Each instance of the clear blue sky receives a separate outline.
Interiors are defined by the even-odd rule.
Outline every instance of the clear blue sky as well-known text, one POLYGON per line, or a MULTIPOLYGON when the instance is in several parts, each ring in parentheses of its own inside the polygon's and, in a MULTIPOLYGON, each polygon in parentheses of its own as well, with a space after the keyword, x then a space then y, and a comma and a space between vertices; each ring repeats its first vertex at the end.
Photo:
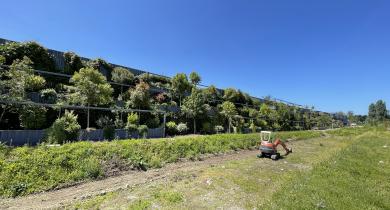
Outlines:
POLYGON ((234 0, 159 0, 129 1, 121 0, 103 1, 67 0, 60 1, 38 0, 32 1, 10 0, 1 2, 0 25, 0 37, 18 41, 35 40, 49 48, 65 51, 73 51, 85 57, 95 58, 100 57, 110 62, 171 76, 179 72, 199 71, 203 79, 203 84, 214 84, 219 88, 235 87, 258 97, 269 95, 304 105, 314 105, 317 109, 330 112, 351 110, 357 113, 366 114, 368 104, 380 98, 390 103, 390 1, 382 0, 349 0, 304 1, 298 0, 234 0))

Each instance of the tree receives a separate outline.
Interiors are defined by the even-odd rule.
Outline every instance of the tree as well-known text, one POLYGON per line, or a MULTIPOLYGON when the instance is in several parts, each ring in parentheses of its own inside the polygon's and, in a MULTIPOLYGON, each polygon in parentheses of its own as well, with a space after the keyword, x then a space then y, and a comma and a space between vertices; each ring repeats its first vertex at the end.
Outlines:
POLYGON ((65 62, 64 68, 64 72, 68 74, 74 74, 75 71, 79 71, 80 69, 84 67, 80 57, 76 54, 73 52, 65 52, 64 55, 64 64, 65 62))
POLYGON ((369 107, 368 116, 369 120, 376 122, 377 121, 382 121, 387 118, 387 111, 386 104, 383 100, 379 100, 375 103, 373 103, 369 105, 369 107))
POLYGON ((178 73, 171 79, 171 83, 174 95, 178 96, 179 98, 179 104, 181 107, 182 99, 185 95, 187 91, 189 91, 191 86, 186 75, 183 73, 178 73))
POLYGON ((347 114, 347 116, 349 123, 356 123, 356 117, 353 112, 354 111, 348 111, 347 114))
POLYGON ((144 108, 148 108, 149 106, 149 101, 150 97, 149 92, 149 88, 150 88, 148 84, 142 81, 136 85, 135 89, 129 89, 129 95, 130 95, 129 99, 126 104, 128 108, 135 108, 139 109, 144 108))
POLYGON ((376 112, 375 110, 376 117, 375 115, 376 120, 381 121, 382 121, 387 118, 387 112, 386 103, 382 100, 378 100, 375 105, 375 108, 376 112))
MULTIPOLYGON (((9 70, 1 74, 2 80, 0 80, 0 100, 15 101, 23 101, 27 100, 27 96, 26 91, 29 90, 39 90, 44 86, 45 82, 44 78, 40 77, 41 76, 34 75, 34 71, 32 67, 32 61, 28 57, 24 56, 22 60, 16 59, 11 65, 9 70)), ((1 121, 6 111, 12 108, 14 105, 2 105, 2 112, 0 116, 0 121, 1 121)))
POLYGON ((202 114, 204 110, 203 107, 204 103, 204 99, 202 94, 200 90, 199 90, 194 87, 192 90, 192 91, 191 95, 184 99, 183 105, 182 108, 183 113, 185 113, 188 118, 192 118, 193 119, 194 129, 194 135, 196 132, 196 117, 201 114, 202 114))
POLYGON ((89 121, 89 115, 90 113, 89 106, 93 106, 106 105, 112 102, 112 96, 113 90, 109 83, 108 85, 106 78, 97 70, 92 68, 82 68, 79 72, 75 72, 75 73, 70 80, 70 83, 74 84, 74 86, 68 88, 69 93, 68 98, 69 102, 75 104, 79 104, 88 106, 87 113, 88 111, 87 126, 88 128, 90 124, 89 121))
POLYGON ((190 76, 190 80, 192 84, 192 85, 196 86, 200 83, 201 79, 201 78, 197 72, 191 72, 189 78, 190 76))
POLYGON ((233 102, 237 101, 238 95, 238 91, 236 89, 232 88, 228 88, 224 90, 224 94, 223 99, 227 101, 233 102))
POLYGON ((237 111, 235 106, 232 102, 228 101, 225 101, 221 106, 221 114, 225 116, 228 120, 229 133, 231 132, 231 128, 232 120, 235 115, 237 115, 237 111))
POLYGON ((376 107, 374 103, 372 103, 369 105, 368 118, 371 120, 375 120, 376 116, 377 116, 376 113, 376 107))
POLYGON ((134 74, 127 69, 122 67, 115 67, 112 72, 111 74, 112 78, 111 77, 112 81, 123 84, 130 84, 134 81, 135 77, 134 74))
POLYGON ((215 105, 218 104, 218 100, 221 98, 221 94, 220 93, 214 85, 210 85, 210 86, 202 90, 205 100, 207 103, 215 105))

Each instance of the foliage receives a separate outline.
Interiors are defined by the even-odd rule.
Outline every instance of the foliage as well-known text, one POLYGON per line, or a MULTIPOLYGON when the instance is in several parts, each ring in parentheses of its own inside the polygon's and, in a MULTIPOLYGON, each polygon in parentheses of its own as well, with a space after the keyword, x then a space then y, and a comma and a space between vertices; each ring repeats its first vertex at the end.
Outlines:
POLYGON ((148 130, 148 126, 146 125, 140 125, 138 128, 138 132, 141 137, 143 138, 147 138, 148 130))
POLYGON ((192 90, 192 91, 191 95, 185 98, 182 107, 182 111, 188 118, 192 118, 193 119, 194 129, 194 133, 196 133, 196 117, 204 112, 204 108, 203 107, 204 103, 204 99, 201 91, 197 89, 194 87, 192 90))
POLYGON ((30 58, 33 64, 32 65, 33 68, 39 70, 52 71, 56 71, 55 65, 54 61, 52 57, 44 47, 35 42, 28 42, 22 43, 12 42, 8 42, 5 44, 0 46, 0 53, 6 60, 5 65, 11 65, 14 61, 18 59, 22 59, 26 57, 30 58))
POLYGON ((218 125, 214 127, 215 132, 218 134, 224 131, 224 127, 220 125, 218 125))
POLYGON ((20 112, 19 118, 20 120, 21 126, 27 129, 39 129, 44 127, 46 122, 46 112, 47 112, 46 108, 42 107, 32 106, 23 106, 23 107, 20 112))
POLYGON ((136 132, 138 132, 138 128, 139 118, 137 114, 135 113, 129 113, 127 119, 126 130, 127 130, 129 134, 136 132))
POLYGON ((78 135, 81 128, 77 121, 77 115, 73 114, 73 111, 70 112, 66 110, 64 115, 60 118, 55 121, 52 126, 48 129, 47 134, 47 142, 50 143, 57 143, 62 144, 69 141, 71 142, 77 140, 78 135))
POLYGON ((6 58, 2 55, 0 55, 0 65, 1 65, 5 64, 6 60, 6 58))
POLYGON ((232 119, 236 114, 237 116, 237 111, 235 106, 232 102, 228 101, 225 101, 221 106, 221 114, 227 118, 229 122, 228 121, 229 127, 228 133, 229 132, 230 134, 231 130, 232 119))
POLYGON ((128 84, 132 84, 135 78, 134 74, 129 70, 125 68, 121 67, 115 67, 112 72, 111 75, 111 80, 118 83, 128 84))
POLYGON ((89 105, 87 106, 94 105, 92 106, 104 105, 108 104, 112 102, 111 96, 113 92, 113 90, 107 82, 106 78, 100 73, 96 69, 90 68, 82 68, 79 72, 75 72, 70 81, 75 86, 69 87, 69 102, 76 104, 89 105))
POLYGON ((227 101, 234 102, 238 99, 238 91, 236 89, 232 88, 228 88, 224 90, 224 92, 223 99, 227 101))
POLYGON ((188 130, 187 124, 185 123, 180 123, 176 126, 178 127, 176 128, 179 133, 181 134, 185 134, 188 130))
POLYGON ((211 123, 209 122, 203 122, 202 125, 201 129, 202 133, 208 134, 212 134, 213 132, 213 127, 211 123))
POLYGON ((195 86, 199 84, 201 80, 201 79, 200 75, 196 72, 191 72, 189 76, 191 83, 191 84, 195 86))
POLYGON ((57 100, 57 92, 53 89, 49 88, 51 89, 44 89, 40 91, 41 97, 44 101, 46 103, 55 104, 57 100))
POLYGON ((115 125, 113 123, 112 119, 111 119, 107 116, 102 116, 104 117, 100 117, 96 122, 96 123, 99 127, 103 129, 103 137, 106 139, 110 140, 114 138, 115 136, 115 125))
POLYGON ((375 122, 380 121, 382 121, 388 117, 388 112, 386 107, 386 103, 382 100, 379 100, 375 103, 370 104, 369 109, 368 115, 368 119, 375 122))
POLYGON ((31 60, 27 57, 23 57, 23 60, 16 59, 12 64, 9 71, 7 71, 4 75, 7 79, 3 81, 4 88, 10 90, 6 93, 3 93, 2 96, 10 99, 11 100, 26 100, 26 90, 37 90, 43 87, 45 83, 45 81, 42 77, 34 75, 34 72, 31 66, 32 64, 31 60))
POLYGON ((149 92, 149 88, 150 88, 148 84, 142 81, 141 82, 137 84, 135 89, 129 89, 129 95, 130 95, 129 99, 126 103, 127 107, 132 108, 143 109, 147 109, 149 106, 149 101, 150 97, 149 92))
POLYGON ((218 101, 221 97, 220 93, 215 86, 212 85, 202 90, 203 92, 204 97, 206 102, 210 103, 208 104, 213 104, 213 105, 217 104, 217 99, 218 101))
POLYGON ((191 87, 186 74, 182 73, 178 73, 171 79, 171 83, 174 95, 179 97, 180 103, 180 107, 181 105, 182 96, 183 98, 185 95, 185 93, 189 91, 191 87))
MULTIPOLYGON (((164 164, 178 161, 181 158, 189 158, 196 157, 202 154, 210 154, 224 152, 232 150, 247 149, 254 147, 258 142, 258 134, 221 134, 215 135, 181 137, 176 139, 132 140, 115 141, 107 142, 87 142, 89 141, 71 143, 56 147, 50 147, 43 145, 36 147, 21 147, 13 148, 0 157, 1 166, 0 175, 0 195, 9 197, 12 196, 24 195, 40 191, 53 189, 64 184, 70 184, 89 179, 97 179, 104 175, 104 163, 110 160, 114 157, 118 157, 122 160, 139 166, 150 167, 157 157, 164 164)), ((281 134, 283 138, 294 137, 298 139, 317 137, 322 134, 319 132, 286 132, 281 134)), ((56 121, 56 125, 62 124, 62 128, 67 128, 64 123, 60 123, 56 121)), ((66 115, 73 115, 66 111, 66 115)))
POLYGON ((64 55, 64 73, 69 74, 74 74, 74 72, 78 71, 85 66, 83 64, 81 60, 81 59, 78 55, 73 52, 65 52, 64 55))
POLYGON ((168 135, 175 135, 177 131, 176 127, 177 129, 177 127, 176 123, 174 121, 170 121, 166 123, 166 131, 168 135))

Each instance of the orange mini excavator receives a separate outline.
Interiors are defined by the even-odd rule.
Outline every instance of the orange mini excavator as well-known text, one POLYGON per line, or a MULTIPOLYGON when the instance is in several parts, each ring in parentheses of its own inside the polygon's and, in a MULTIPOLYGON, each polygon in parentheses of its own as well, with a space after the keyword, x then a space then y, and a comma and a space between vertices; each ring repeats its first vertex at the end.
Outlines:
POLYGON ((258 155, 256 156, 260 158, 265 157, 269 157, 273 160, 277 160, 281 157, 280 153, 277 152, 277 149, 276 149, 279 144, 285 149, 286 153, 285 155, 287 155, 292 152, 292 149, 287 147, 278 137, 273 143, 271 139, 272 132, 268 131, 261 131, 260 136, 261 134, 261 140, 259 149, 261 153, 258 155))

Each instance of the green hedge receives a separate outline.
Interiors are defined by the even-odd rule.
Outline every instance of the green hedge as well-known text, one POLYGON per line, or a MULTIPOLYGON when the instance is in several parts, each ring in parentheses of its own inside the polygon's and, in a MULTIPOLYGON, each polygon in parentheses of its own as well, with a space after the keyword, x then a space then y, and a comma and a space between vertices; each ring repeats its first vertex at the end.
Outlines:
MULTIPOLYGON (((108 175, 107 168, 114 167, 124 170, 131 168, 136 168, 143 169, 160 167, 166 163, 175 162, 181 158, 196 159, 202 154, 209 154, 241 149, 247 149, 252 148, 259 142, 259 134, 222 134, 218 135, 192 136, 169 139, 139 140, 126 140, 106 142, 78 142, 65 144, 57 147, 50 147, 42 145, 35 147, 24 147, 10 148, 0 145, 0 195, 3 197, 13 197, 51 189, 80 181, 97 179, 108 175)), ((284 138, 293 138, 300 139, 317 137, 321 136, 321 132, 305 131, 300 132, 282 132, 277 134, 284 138)))

